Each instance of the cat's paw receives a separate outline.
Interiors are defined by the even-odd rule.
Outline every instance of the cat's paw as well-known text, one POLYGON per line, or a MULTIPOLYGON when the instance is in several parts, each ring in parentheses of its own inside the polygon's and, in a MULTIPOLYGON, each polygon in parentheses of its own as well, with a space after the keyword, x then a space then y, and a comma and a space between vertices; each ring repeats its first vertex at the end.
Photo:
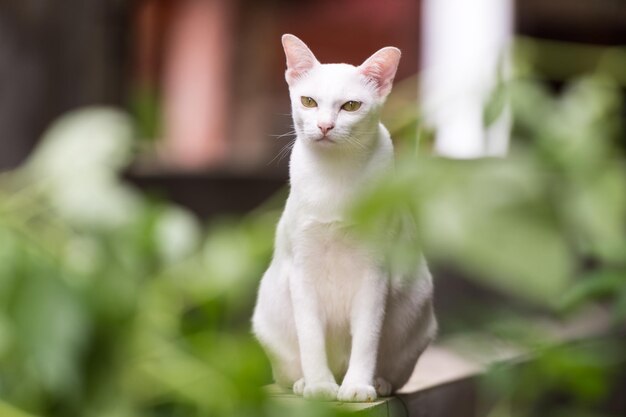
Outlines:
POLYGON ((385 397, 391 395, 392 390, 392 386, 389 382, 384 379, 380 377, 377 377, 374 382, 374 385, 378 396, 385 397))
POLYGON ((302 396, 304 392, 305 386, 305 382, 304 378, 301 378, 295 382, 292 389, 294 393, 294 394, 302 396))
POLYGON ((332 382, 318 382, 316 383, 308 384, 304 385, 303 395, 305 399, 310 399, 326 401, 333 401, 337 399, 337 395, 339 387, 336 383, 332 382))
POLYGON ((373 386, 364 384, 345 384, 340 387, 337 396, 337 400, 344 402, 371 402, 377 399, 376 389, 373 386))

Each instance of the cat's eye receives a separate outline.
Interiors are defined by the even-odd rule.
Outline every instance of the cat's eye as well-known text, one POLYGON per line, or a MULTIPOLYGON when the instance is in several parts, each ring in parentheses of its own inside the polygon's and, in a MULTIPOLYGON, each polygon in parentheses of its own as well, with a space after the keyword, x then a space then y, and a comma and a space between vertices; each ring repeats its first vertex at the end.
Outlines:
POLYGON ((317 102, 313 99, 310 97, 302 96, 301 98, 301 102, 303 105, 304 106, 308 108, 312 108, 317 107, 317 102))
POLYGON ((358 110, 361 106, 362 103, 358 101, 354 101, 352 100, 345 103, 341 106, 341 109, 351 112, 358 110))

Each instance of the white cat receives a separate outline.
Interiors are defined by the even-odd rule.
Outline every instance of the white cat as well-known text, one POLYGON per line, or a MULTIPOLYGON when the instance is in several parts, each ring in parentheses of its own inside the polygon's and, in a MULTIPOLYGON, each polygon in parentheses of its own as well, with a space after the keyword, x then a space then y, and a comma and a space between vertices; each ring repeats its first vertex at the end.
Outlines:
POLYGON ((432 304, 433 291, 430 273, 423 259, 415 276, 394 275, 384 269, 380 255, 351 235, 345 211, 356 193, 393 164, 393 146, 388 132, 380 122, 380 110, 391 89, 400 56, 398 48, 387 47, 378 51, 358 67, 346 64, 320 64, 305 44, 295 36, 286 34, 281 38, 287 59, 286 79, 290 90, 293 118, 297 135, 290 162, 291 191, 277 229, 274 257, 261 282, 253 322, 254 332, 269 356, 276 382, 307 398, 347 401, 373 401, 378 395, 385 396, 404 385, 411 374, 418 358, 435 335, 437 327, 432 304))

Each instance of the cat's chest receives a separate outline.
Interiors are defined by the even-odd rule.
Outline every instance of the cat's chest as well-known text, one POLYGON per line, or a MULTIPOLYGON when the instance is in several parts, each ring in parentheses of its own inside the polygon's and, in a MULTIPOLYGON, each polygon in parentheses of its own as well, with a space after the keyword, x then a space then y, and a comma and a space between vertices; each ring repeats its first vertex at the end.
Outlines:
POLYGON ((313 280, 316 294, 327 315, 337 318, 347 316, 350 309, 350 303, 353 295, 359 286, 364 264, 366 260, 363 252, 342 227, 335 223, 322 223, 315 221, 309 221, 302 224, 298 234, 298 241, 295 254, 302 262, 299 263, 308 277, 313 280))
POLYGON ((309 224, 310 228, 314 230, 314 233, 321 232, 331 232, 331 230, 325 230, 324 224, 343 221, 346 217, 346 212, 355 198, 360 187, 359 181, 351 181, 341 178, 335 178, 328 180, 322 177, 317 178, 310 178, 305 182, 297 184, 297 188, 294 186, 293 194, 299 208, 299 216, 313 218, 321 223, 319 226, 313 224, 309 224))
POLYGON ((305 269, 305 275, 314 281, 314 286, 320 298, 327 300, 329 305, 343 308, 360 285, 365 272, 374 265, 372 258, 362 244, 352 234, 350 228, 339 222, 326 223, 311 219, 302 221, 295 233, 294 255, 298 261, 297 263, 300 267, 305 269))

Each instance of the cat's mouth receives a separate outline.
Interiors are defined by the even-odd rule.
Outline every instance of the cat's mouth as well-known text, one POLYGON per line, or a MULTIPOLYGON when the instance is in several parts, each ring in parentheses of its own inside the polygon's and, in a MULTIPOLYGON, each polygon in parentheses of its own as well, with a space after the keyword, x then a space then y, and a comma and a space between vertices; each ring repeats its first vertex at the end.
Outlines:
POLYGON ((318 143, 327 144, 336 143, 334 140, 329 137, 330 136, 324 135, 326 136, 322 136, 315 138, 314 137, 314 142, 318 143))

